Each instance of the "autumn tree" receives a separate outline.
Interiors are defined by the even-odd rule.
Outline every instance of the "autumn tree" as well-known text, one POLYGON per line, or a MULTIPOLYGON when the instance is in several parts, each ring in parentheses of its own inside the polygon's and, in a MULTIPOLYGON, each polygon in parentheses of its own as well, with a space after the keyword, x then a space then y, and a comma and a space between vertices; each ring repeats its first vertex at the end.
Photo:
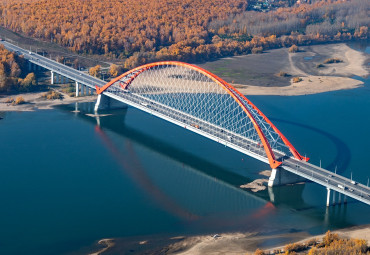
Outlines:
POLYGON ((30 73, 23 79, 19 79, 20 90, 23 91, 28 91, 32 90, 32 86, 36 86, 37 84, 37 82, 36 77, 34 73, 30 73))
POLYGON ((289 49, 290 54, 291 53, 295 53, 299 51, 299 49, 297 45, 293 44, 289 49))
POLYGON ((95 77, 100 77, 101 75, 101 67, 100 65, 96 65, 96 66, 90 68, 89 70, 89 74, 95 77))
POLYGON ((109 73, 112 77, 116 77, 121 71, 121 68, 118 66, 114 64, 113 64, 110 66, 109 73))

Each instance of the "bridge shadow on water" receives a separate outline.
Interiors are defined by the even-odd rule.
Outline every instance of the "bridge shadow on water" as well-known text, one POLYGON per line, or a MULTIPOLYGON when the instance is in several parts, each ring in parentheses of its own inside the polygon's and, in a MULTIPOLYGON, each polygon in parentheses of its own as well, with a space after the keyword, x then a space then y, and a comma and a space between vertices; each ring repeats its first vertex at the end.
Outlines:
POLYGON ((313 126, 308 125, 287 120, 272 118, 270 118, 272 121, 277 122, 285 123, 294 126, 300 127, 314 132, 324 136, 328 138, 335 145, 336 151, 337 152, 335 156, 333 161, 328 164, 326 164, 322 167, 328 170, 333 171, 337 168, 337 172, 338 174, 342 174, 348 167, 351 159, 351 151, 347 145, 338 137, 331 134, 323 130, 317 128, 313 126))
MULTIPOLYGON (((79 118, 96 125, 96 132, 102 140, 104 145, 108 149, 130 178, 134 180, 137 185, 148 194, 165 210, 189 223, 211 226, 217 229, 235 228, 236 223, 239 227, 248 226, 248 230, 253 229, 258 230, 269 215, 275 213, 275 206, 281 206, 295 212, 305 212, 316 210, 314 214, 303 213, 304 217, 308 217, 315 221, 323 221, 324 204, 319 208, 306 203, 303 198, 304 184, 270 188, 262 192, 254 193, 240 189, 240 185, 254 181, 250 178, 233 172, 200 156, 182 150, 180 146, 175 146, 160 138, 146 134, 124 123, 127 109, 103 112, 99 112, 102 117, 91 116, 93 107, 88 104, 81 104, 77 107, 80 112, 75 114, 79 118), (219 185, 232 192, 232 196, 240 196, 241 193, 248 197, 247 200, 241 199, 236 203, 248 203, 248 201, 255 200, 252 204, 253 210, 246 210, 247 214, 237 219, 225 217, 220 221, 209 216, 205 218, 192 208, 180 203, 158 185, 147 175, 140 159, 135 153, 135 147, 130 141, 141 145, 184 165, 186 169, 197 172, 213 183, 219 185), (128 153, 123 153, 110 138, 106 131, 112 132, 127 138, 123 149, 128 153), (104 113, 110 115, 104 117, 104 113)), ((309 126, 287 121, 277 120, 306 128, 327 136, 336 144, 338 151, 337 159, 349 150, 342 141, 325 132, 309 126)), ((74 106, 63 106, 64 110, 72 111, 74 106)), ((349 225, 344 216, 342 225, 349 225)), ((349 158, 340 165, 348 165, 349 158)), ((335 217, 331 209, 329 218, 335 217)), ((182 179, 181 182, 191 182, 191 180, 182 179)), ((330 222, 327 218, 325 222, 330 222)))

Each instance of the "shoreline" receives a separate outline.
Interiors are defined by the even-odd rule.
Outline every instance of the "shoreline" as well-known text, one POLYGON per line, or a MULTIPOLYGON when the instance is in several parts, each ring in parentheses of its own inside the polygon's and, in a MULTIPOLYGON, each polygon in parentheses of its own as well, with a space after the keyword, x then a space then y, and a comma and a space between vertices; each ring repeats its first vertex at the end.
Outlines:
POLYGON ((91 102, 96 100, 96 95, 87 96, 79 97, 71 97, 66 94, 62 92, 57 91, 63 95, 63 99, 59 99, 49 100, 41 98, 41 96, 47 92, 34 92, 24 93, 12 95, 0 95, 0 112, 23 111, 31 111, 40 110, 51 109, 55 106, 69 104, 77 102, 83 103, 84 102, 91 102), (8 98, 16 98, 22 96, 27 103, 16 105, 12 105, 5 102, 8 98))
POLYGON ((277 96, 297 96, 318 94, 327 92, 353 89, 361 87, 364 85, 364 82, 351 78, 346 77, 328 76, 318 76, 309 75, 300 77, 303 81, 296 83, 291 82, 291 85, 283 87, 261 87, 236 84, 237 89, 243 94, 247 96, 251 95, 256 96, 256 95, 277 96))
MULTIPOLYGON (((90 254, 98 255, 106 252, 109 254, 124 253, 130 251, 130 254, 159 254, 194 255, 206 255, 223 254, 236 255, 253 254, 258 249, 262 249, 267 255, 274 251, 284 249, 285 245, 295 243, 304 243, 310 240, 315 239, 321 240, 325 233, 313 235, 303 231, 297 232, 277 234, 272 234, 256 232, 230 232, 215 234, 209 234, 162 238, 154 237, 136 237, 135 240, 122 238, 117 238, 103 239, 96 241, 94 245, 84 252, 90 254), (109 243, 105 242, 109 239, 109 243)), ((356 226, 330 231, 336 233, 342 238, 348 238, 363 239, 367 241, 368 245, 370 244, 370 225, 365 225, 356 226)))
MULTIPOLYGON (((358 88, 363 86, 364 82, 350 77, 356 76, 363 77, 368 77, 370 68, 367 64, 370 58, 369 54, 355 50, 343 43, 337 44, 304 46, 300 52, 290 54, 286 48, 272 50, 269 52, 258 55, 254 54, 221 59, 201 66, 211 71, 215 68, 214 73, 227 81, 240 75, 246 75, 246 77, 255 77, 252 75, 258 75, 258 77, 265 80, 260 80, 253 78, 250 80, 243 80, 245 77, 234 83, 234 80, 228 82, 246 96, 255 95, 292 96, 310 95, 333 91, 346 90, 358 88), (235 68, 239 68, 243 63, 244 69, 236 70, 241 73, 235 73, 228 77, 229 73, 219 73, 214 65, 222 67, 226 65, 231 73, 235 68), (331 64, 327 64, 322 68, 314 68, 318 64, 329 58, 340 58, 343 62, 331 64), (257 61, 256 68, 263 73, 254 73, 251 75, 248 71, 257 61), (273 72, 279 70, 290 75, 288 77, 279 77, 273 72), (293 81, 293 77, 300 77, 302 81, 295 83, 293 81), (266 86, 266 82, 273 85, 276 80, 278 86, 266 86), (311 60, 307 61, 306 59, 315 59, 315 61, 311 60)), ((44 92, 31 92, 12 95, 0 95, 0 111, 31 111, 39 109, 49 109, 56 105, 67 104, 75 102, 89 102, 95 100, 97 96, 70 97, 63 92, 63 100, 44 100, 40 98, 44 92), (4 103, 8 97, 14 97, 22 96, 27 103, 15 106, 4 103)))
MULTIPOLYGON (((200 241, 192 246, 188 246, 186 251, 175 254, 181 255, 216 254, 219 252, 232 255, 246 254, 251 253, 253 254, 257 248, 264 250, 267 254, 275 250, 280 250, 284 248, 284 246, 290 243, 304 243, 313 238, 320 239, 325 235, 325 233, 317 235, 311 235, 305 232, 300 232, 296 233, 279 234, 270 236, 258 236, 258 234, 254 236, 250 234, 235 233, 225 234, 220 234, 219 238, 215 239, 209 236, 204 236, 200 237, 200 241), (290 241, 278 245, 262 248, 257 246, 259 243, 263 243, 269 240, 276 239, 276 238, 285 239, 290 239, 290 241)), ((370 225, 362 225, 336 230, 331 232, 339 234, 340 237, 345 238, 349 238, 362 239, 366 240, 369 245, 370 243, 370 225)))

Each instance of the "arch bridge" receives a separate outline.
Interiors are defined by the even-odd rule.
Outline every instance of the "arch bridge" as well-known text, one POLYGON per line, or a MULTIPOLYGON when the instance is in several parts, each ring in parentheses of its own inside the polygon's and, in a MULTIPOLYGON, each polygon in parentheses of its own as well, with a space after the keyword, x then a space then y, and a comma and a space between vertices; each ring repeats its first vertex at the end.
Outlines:
POLYGON ((185 63, 172 61, 154 63, 141 66, 127 72, 101 87, 96 86, 96 91, 100 96, 103 92, 109 93, 123 99, 127 103, 151 113, 210 138, 270 164, 271 168, 275 169, 282 164, 284 157, 292 157, 298 160, 305 160, 292 145, 276 127, 254 104, 232 86, 217 76, 197 66, 185 63))
POLYGON ((370 190, 367 186, 360 184, 307 162, 308 158, 302 156, 278 129, 256 106, 235 88, 219 77, 195 65, 174 61, 163 61, 144 65, 133 69, 112 80, 103 86, 95 86, 98 98, 95 110, 99 109, 106 96, 113 98, 206 137, 269 164, 273 170, 269 180, 269 186, 298 182, 307 179, 327 187, 327 205, 335 204, 336 192, 338 192, 338 202, 342 201, 341 194, 345 195, 342 200, 346 203, 347 195, 370 205, 370 190), (333 191, 332 202, 330 192, 333 191))
POLYGON ((52 83, 56 75, 61 76, 76 82, 76 96, 95 89, 98 97, 95 109, 97 110, 108 102, 112 98, 171 122, 269 164, 273 170, 269 180, 269 186, 298 182, 304 178, 317 183, 327 188, 327 205, 334 204, 337 196, 338 202, 345 201, 347 196, 370 205, 370 188, 364 185, 322 168, 309 163, 307 157, 302 157, 289 141, 265 115, 249 100, 232 86, 217 76, 197 66, 185 63, 173 61, 158 62, 141 66, 126 72, 108 83, 31 51, 17 46, 7 41, 0 41, 6 48, 19 54, 29 61, 29 67, 37 66, 51 71, 52 83), (333 195, 331 200, 331 190, 333 195))

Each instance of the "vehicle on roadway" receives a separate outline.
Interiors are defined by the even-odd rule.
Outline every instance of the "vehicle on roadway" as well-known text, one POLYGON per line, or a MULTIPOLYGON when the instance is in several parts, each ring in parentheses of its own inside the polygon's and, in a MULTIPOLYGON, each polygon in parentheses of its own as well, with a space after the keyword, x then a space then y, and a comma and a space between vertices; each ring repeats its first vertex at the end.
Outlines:
POLYGON ((336 185, 338 186, 338 188, 345 190, 346 188, 346 187, 340 184, 336 185))
POLYGON ((352 180, 351 179, 351 184, 356 185, 357 184, 356 181, 352 180))

